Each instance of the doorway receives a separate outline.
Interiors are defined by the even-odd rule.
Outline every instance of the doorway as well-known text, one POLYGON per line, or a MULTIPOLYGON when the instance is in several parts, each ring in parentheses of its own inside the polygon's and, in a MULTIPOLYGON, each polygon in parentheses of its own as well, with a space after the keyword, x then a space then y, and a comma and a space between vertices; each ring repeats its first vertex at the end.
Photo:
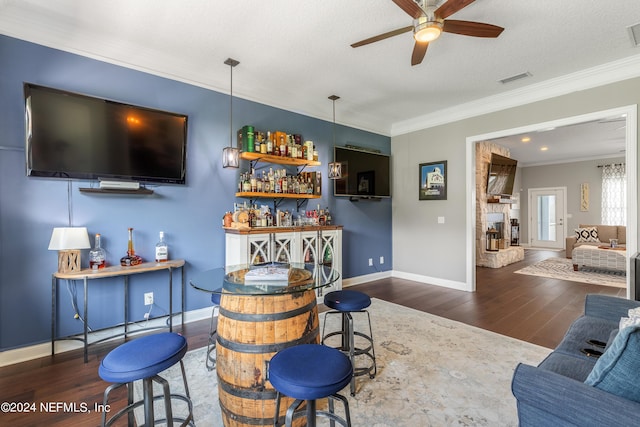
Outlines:
MULTIPOLYGON (((627 253, 635 253, 637 249, 637 225, 636 221, 638 209, 637 178, 637 140, 637 105, 629 105, 622 107, 571 117, 510 129, 466 137, 466 189, 466 225, 466 286, 465 290, 473 292, 476 290, 476 273, 475 269, 476 251, 475 239, 476 225, 476 206, 475 189, 476 171, 475 160, 476 156, 475 149, 477 143, 501 137, 557 127, 583 123, 619 115, 625 117, 625 150, 627 181, 627 218, 631 219, 627 225, 627 253)), ((630 297, 630 275, 627 275, 627 297, 630 297)), ((629 264, 626 269, 629 271, 629 264)))
POLYGON ((566 226, 564 220, 565 216, 566 198, 566 187, 556 187, 554 188, 536 188, 528 190, 528 212, 530 236, 529 242, 531 246, 535 248, 558 249, 563 249, 565 244, 566 230, 566 226))
POLYGON ((564 219, 566 215, 567 195, 567 191, 566 187, 557 187, 553 188, 529 188, 529 213, 527 216, 530 220, 529 226, 530 234, 529 244, 534 248, 557 249, 563 249, 567 234, 564 219))

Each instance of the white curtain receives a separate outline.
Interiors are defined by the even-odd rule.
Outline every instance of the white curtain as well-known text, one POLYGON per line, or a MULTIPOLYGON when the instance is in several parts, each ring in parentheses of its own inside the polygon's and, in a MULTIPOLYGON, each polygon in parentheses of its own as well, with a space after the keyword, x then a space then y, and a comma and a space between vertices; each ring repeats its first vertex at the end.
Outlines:
POLYGON ((603 165, 602 170, 602 225, 626 225, 626 196, 627 192, 626 185, 626 174, 625 163, 621 164, 603 165))

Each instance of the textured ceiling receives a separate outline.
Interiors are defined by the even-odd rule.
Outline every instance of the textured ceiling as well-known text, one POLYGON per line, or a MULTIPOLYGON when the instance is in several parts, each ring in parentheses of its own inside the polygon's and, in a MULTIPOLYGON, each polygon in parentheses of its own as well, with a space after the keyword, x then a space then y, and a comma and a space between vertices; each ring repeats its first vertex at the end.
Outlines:
POLYGON ((353 50, 350 44, 371 36, 409 25, 412 19, 390 0, 242 0, 0 0, 0 33, 14 37, 229 93, 229 67, 223 63, 229 56, 241 62, 234 70, 234 95, 244 98, 327 120, 332 120, 332 102, 326 98, 335 93, 342 98, 336 102, 336 122, 392 136, 396 125, 463 104, 521 89, 590 68, 640 55, 640 49, 632 44, 627 27, 640 22, 640 7, 637 0, 539 0, 535 1, 477 0, 449 18, 491 23, 506 28, 498 39, 475 38, 446 33, 431 44, 422 65, 412 67, 409 63, 414 41, 410 32, 353 50), (502 85, 499 80, 525 72, 531 73, 531 77, 502 85))
POLYGON ((518 166, 524 167, 598 159, 620 157, 625 157, 625 139, 626 133, 625 118, 621 116, 611 116, 596 120, 549 129, 543 129, 494 139, 490 141, 509 149, 510 157, 518 160, 518 166))

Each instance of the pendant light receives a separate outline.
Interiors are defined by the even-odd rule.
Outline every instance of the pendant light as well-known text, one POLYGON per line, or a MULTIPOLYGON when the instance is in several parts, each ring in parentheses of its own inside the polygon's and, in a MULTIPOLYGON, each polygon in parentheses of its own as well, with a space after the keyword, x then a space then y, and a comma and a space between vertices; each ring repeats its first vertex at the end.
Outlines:
MULTIPOLYGON (((333 180, 342 178, 341 163, 336 161, 328 163, 329 170, 328 177, 333 180)), ((334 148, 336 143, 335 138, 335 101, 341 97, 336 95, 332 95, 327 98, 333 101, 333 142, 334 148)))
POLYGON ((232 105, 233 95, 233 68, 239 64, 239 61, 229 58, 223 63, 230 66, 230 121, 229 125, 230 135, 230 142, 229 146, 223 149, 223 168, 231 167, 234 168, 239 168, 239 148, 233 147, 233 109, 232 105))

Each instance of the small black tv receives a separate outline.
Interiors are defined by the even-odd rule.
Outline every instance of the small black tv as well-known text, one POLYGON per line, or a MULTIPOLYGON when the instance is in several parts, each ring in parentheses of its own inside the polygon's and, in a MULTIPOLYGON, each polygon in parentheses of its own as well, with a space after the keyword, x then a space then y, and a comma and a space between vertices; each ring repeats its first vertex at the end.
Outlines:
POLYGON ((349 147, 334 146, 334 162, 340 163, 341 167, 341 177, 334 180, 334 196, 340 196, 383 198, 391 197, 390 178, 390 156, 385 154, 349 147))
POLYGON ((487 195, 510 196, 513 194, 513 190, 517 167, 517 161, 513 159, 502 156, 495 153, 492 153, 488 171, 487 188, 487 195))
POLYGON ((185 184, 186 168, 187 116, 180 114, 132 105, 27 83, 24 83, 26 129, 26 163, 28 176, 71 179, 96 179, 137 181, 153 183, 185 184))

